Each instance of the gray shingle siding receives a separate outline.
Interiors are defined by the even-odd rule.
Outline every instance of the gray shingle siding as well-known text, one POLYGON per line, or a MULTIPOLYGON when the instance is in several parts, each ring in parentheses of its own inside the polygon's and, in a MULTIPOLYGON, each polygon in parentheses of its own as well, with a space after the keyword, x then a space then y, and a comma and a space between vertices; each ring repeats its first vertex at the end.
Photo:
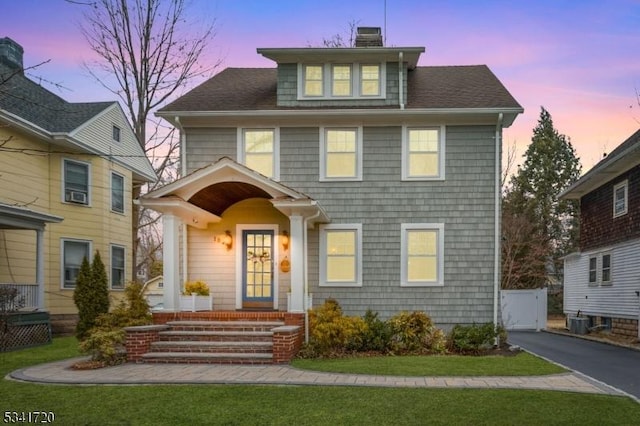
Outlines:
POLYGON ((205 167, 221 157, 226 156, 233 159, 237 158, 237 130, 234 126, 233 128, 197 128, 187 129, 187 138, 186 145, 188 153, 186 157, 187 174, 200 168, 205 167))

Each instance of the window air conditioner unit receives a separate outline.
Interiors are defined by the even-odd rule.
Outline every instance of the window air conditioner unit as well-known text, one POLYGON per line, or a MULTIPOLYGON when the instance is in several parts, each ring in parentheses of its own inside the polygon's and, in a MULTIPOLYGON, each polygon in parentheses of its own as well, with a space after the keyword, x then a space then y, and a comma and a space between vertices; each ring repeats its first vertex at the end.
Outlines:
POLYGON ((70 191, 69 196, 69 201, 76 203, 86 204, 87 202, 87 194, 82 192, 72 191, 70 191))

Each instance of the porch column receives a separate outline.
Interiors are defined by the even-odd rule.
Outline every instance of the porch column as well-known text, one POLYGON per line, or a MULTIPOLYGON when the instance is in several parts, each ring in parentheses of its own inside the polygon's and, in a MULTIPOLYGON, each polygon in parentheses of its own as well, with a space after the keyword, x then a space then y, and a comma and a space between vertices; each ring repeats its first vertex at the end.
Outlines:
POLYGON ((165 310, 179 311, 180 282, 179 269, 179 232, 181 221, 179 217, 169 214, 163 214, 163 306, 165 310))
POLYGON ((36 283, 38 288, 37 301, 37 306, 39 310, 45 310, 45 306, 44 269, 44 228, 36 230, 37 237, 36 242, 36 283))
POLYGON ((305 245, 304 236, 304 221, 302 216, 298 215, 293 215, 289 217, 290 221, 290 245, 291 267, 290 273, 291 285, 291 301, 290 312, 304 312, 304 295, 305 263, 304 249, 305 245))

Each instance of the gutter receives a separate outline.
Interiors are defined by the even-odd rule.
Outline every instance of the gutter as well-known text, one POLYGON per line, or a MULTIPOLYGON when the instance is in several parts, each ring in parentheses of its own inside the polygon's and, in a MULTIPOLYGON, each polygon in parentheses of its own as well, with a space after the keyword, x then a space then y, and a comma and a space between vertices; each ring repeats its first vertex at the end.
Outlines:
MULTIPOLYGON (((188 275, 188 253, 187 249, 188 239, 187 235, 188 231, 187 223, 183 222, 181 235, 182 239, 182 268, 183 274, 182 281, 186 283, 188 275)), ((181 162, 180 167, 182 176, 186 176, 186 150, 185 143, 186 139, 184 129, 178 116, 175 116, 175 122, 180 134, 180 156, 181 162)))
POLYGON ((500 266, 501 244, 501 225, 500 216, 501 188, 500 184, 501 170, 501 138, 503 118, 503 114, 499 113, 496 125, 495 140, 495 188, 494 211, 494 295, 493 318, 494 327, 498 327, 499 290, 500 292, 500 266))

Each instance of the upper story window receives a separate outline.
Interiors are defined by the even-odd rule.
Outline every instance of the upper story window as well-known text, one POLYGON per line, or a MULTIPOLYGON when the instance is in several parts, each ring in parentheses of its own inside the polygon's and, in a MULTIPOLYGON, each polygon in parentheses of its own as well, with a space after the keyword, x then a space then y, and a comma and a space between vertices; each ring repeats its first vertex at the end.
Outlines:
POLYGON ((304 96, 323 96, 323 65, 304 65, 304 96))
POLYGON ((321 152, 320 159, 321 175, 320 173, 321 180, 362 180, 362 128, 320 128, 320 146, 321 152))
POLYGON ((444 151, 445 129, 443 125, 439 127, 404 127, 402 141, 402 176, 403 180, 440 180, 444 179, 444 151))
POLYGON ((116 245, 111 245, 111 289, 124 289, 125 285, 125 247, 116 245))
POLYGON ((124 213, 124 176, 114 172, 111 172, 111 210, 118 213, 124 213))
POLYGON ((254 170, 268 177, 275 179, 279 179, 279 166, 278 157, 279 135, 278 129, 241 129, 238 157, 241 163, 254 170))
POLYGON ((347 97, 352 95, 351 87, 352 85, 352 74, 350 65, 332 65, 332 96, 337 97, 347 97))
POLYGON ((361 73, 361 86, 360 91, 362 96, 380 96, 380 65, 362 65, 360 75, 361 73))
POLYGON ((89 205, 90 171, 90 164, 71 160, 65 159, 63 161, 63 187, 64 201, 79 204, 89 205))
POLYGON ((384 63, 376 64, 366 64, 354 63, 350 64, 298 64, 298 100, 321 98, 325 100, 334 99, 383 99, 386 95, 386 67, 384 63))
POLYGON ((76 240, 62 240, 62 257, 63 271, 62 288, 68 289, 72 289, 76 287, 76 280, 82 264, 83 258, 87 258, 88 262, 90 259, 90 241, 76 240))
POLYGON ((429 286, 443 286, 444 250, 444 224, 427 224, 401 224, 401 257, 402 261, 401 270, 401 286, 406 287, 429 286))
POLYGON ((628 209, 628 181, 626 180, 621 182, 614 186, 613 192, 613 217, 621 216, 627 213, 628 209))
POLYGON ((336 224, 334 225, 324 225, 320 227, 320 286, 335 286, 339 287, 362 286, 362 224, 336 224))
POLYGON ((112 128, 112 139, 117 142, 120 142, 121 140, 121 130, 119 126, 113 125, 112 128))

